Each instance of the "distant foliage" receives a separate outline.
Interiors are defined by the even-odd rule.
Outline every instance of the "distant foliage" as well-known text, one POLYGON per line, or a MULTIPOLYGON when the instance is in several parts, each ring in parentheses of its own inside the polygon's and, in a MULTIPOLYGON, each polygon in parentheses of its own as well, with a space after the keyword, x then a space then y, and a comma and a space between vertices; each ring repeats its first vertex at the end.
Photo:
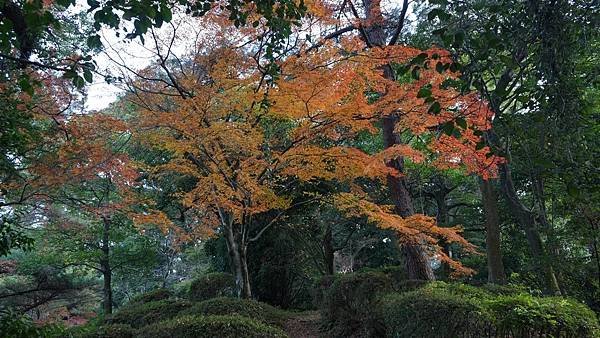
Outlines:
POLYGON ((232 274, 220 273, 212 273, 204 275, 191 282, 189 296, 191 300, 200 301, 206 300, 212 298, 224 296, 234 296, 236 292, 235 278, 232 274))
POLYGON ((382 330, 376 318, 374 310, 378 301, 378 297, 380 293, 390 292, 392 289, 392 281, 387 275, 377 272, 366 272, 364 273, 356 273, 336 276, 330 288, 323 293, 323 300, 321 308, 322 316, 325 324, 329 330, 329 335, 339 337, 343 337, 353 334, 357 334, 361 336, 366 336, 379 335, 382 330))
POLYGON ((219 297, 201 302, 186 310, 181 314, 200 315, 239 315, 263 322, 268 324, 277 325, 281 325, 286 316, 285 312, 270 305, 253 300, 225 297, 219 297))
POLYGON ((489 292, 483 288, 478 288, 461 284, 448 284, 441 282, 436 282, 411 292, 387 294, 383 297, 379 310, 388 337, 525 337, 597 337, 599 326, 595 314, 586 306, 573 300, 557 297, 535 297, 522 292, 517 288, 506 287, 489 292))
POLYGON ((176 316, 182 311, 192 306, 191 302, 180 300, 168 300, 170 299, 138 304, 130 304, 122 308, 117 312, 106 319, 106 323, 111 324, 127 324, 135 328, 139 328, 163 320, 170 319, 176 316))
POLYGON ((169 298, 172 296, 172 292, 170 290, 163 288, 159 288, 146 293, 141 294, 131 299, 130 303, 137 303, 142 304, 150 302, 164 300, 169 298))
POLYGON ((240 337, 249 338, 288 337, 284 332, 279 329, 256 320, 241 316, 236 315, 232 316, 188 316, 178 317, 174 319, 157 323, 146 327, 138 331, 138 337, 169 338, 211 338, 215 337, 224 338, 236 338, 240 337))

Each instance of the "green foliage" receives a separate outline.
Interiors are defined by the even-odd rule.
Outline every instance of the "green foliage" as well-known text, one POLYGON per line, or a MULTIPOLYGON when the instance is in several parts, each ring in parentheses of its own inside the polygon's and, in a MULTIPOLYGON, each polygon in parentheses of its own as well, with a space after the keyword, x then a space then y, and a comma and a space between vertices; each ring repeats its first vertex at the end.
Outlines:
POLYGON ((141 294, 136 296, 132 299, 131 299, 130 303, 135 303, 142 304, 151 302, 164 300, 169 298, 173 295, 170 290, 163 288, 159 288, 146 293, 141 294))
POLYGON ((11 311, 4 312, 0 312, 0 333, 2 337, 11 338, 34 338, 57 337, 62 336, 65 331, 63 327, 56 325, 52 325, 40 326, 35 324, 32 320, 25 316, 17 314, 11 311))
POLYGON ((450 338, 459 336, 464 337, 477 337, 484 336, 485 330, 490 322, 484 309, 475 300, 458 295, 439 288, 423 288, 418 290, 405 293, 386 294, 382 299, 382 303, 379 312, 386 329, 386 336, 391 337, 434 337, 438 338, 446 337, 450 338))
POLYGON ((279 329, 249 318, 235 315, 233 316, 186 316, 178 317, 174 319, 153 324, 138 331, 138 337, 171 338, 211 338, 215 337, 228 338, 246 337, 251 338, 274 337, 288 337, 285 333, 279 329))
POLYGON ((127 324, 134 328, 138 328, 163 320, 170 319, 177 316, 182 311, 191 307, 193 304, 187 301, 166 299, 167 300, 154 301, 140 304, 136 303, 130 304, 123 307, 113 315, 106 318, 105 322, 109 324, 127 324))
POLYGON ((581 337, 591 337, 600 332, 595 313, 583 304, 571 299, 556 297, 534 297, 528 294, 517 294, 515 295, 501 295, 485 301, 484 306, 494 314, 494 323, 499 332, 507 336, 512 332, 525 332, 533 336, 533 333, 553 334, 554 336, 581 337))
POLYGON ((414 291, 403 293, 393 293, 383 296, 378 312, 388 337, 479 337, 483 336, 506 337, 535 337, 551 335, 555 337, 595 337, 599 327, 595 314, 586 306, 573 300, 559 297, 535 297, 520 291, 518 287, 491 288, 492 292, 485 289, 461 284, 448 284, 441 282, 435 282, 414 291))
POLYGON ((220 297, 211 299, 201 302, 182 312, 182 314, 199 315, 239 315, 269 324, 280 326, 284 320, 288 317, 285 311, 281 310, 270 305, 253 300, 225 297, 220 297))
POLYGON ((112 324, 95 327, 97 326, 92 326, 82 329, 80 333, 76 330, 72 331, 72 336, 80 338, 133 338, 136 334, 136 330, 129 325, 125 324, 112 324))
POLYGON ((191 300, 200 301, 206 300, 212 298, 224 296, 234 296, 236 291, 235 277, 233 275, 226 273, 210 273, 199 277, 191 282, 190 286, 189 297, 191 300))
POLYGON ((373 335, 380 334, 382 329, 374 314, 378 299, 380 293, 390 292, 392 289, 392 281, 389 276, 382 273, 374 272, 367 272, 363 273, 355 273, 336 276, 330 288, 324 292, 323 301, 321 305, 321 313, 325 324, 330 330, 329 334, 335 336, 346 336, 352 333, 356 333, 360 335, 373 335))

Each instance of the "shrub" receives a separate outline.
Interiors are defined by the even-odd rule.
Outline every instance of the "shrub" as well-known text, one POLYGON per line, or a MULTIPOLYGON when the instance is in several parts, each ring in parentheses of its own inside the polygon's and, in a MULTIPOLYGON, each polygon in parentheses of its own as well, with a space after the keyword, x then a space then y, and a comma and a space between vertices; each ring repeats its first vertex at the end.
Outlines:
POLYGON ((176 316, 182 311, 192 306, 191 302, 179 300, 161 300, 147 303, 135 303, 126 305, 113 315, 106 318, 105 322, 109 324, 127 324, 134 328, 138 328, 163 320, 172 318, 176 316))
POLYGON ((229 296, 234 296, 236 292, 235 278, 231 274, 223 273, 211 273, 202 276, 192 281, 190 285, 190 299, 197 301, 201 301, 216 297, 229 296))
POLYGON ((501 295, 485 301, 485 305, 494 315, 494 324, 499 336, 510 336, 517 332, 523 337, 536 336, 575 337, 595 337, 599 332, 599 328, 595 313, 583 304, 571 299, 559 297, 535 297, 524 293, 513 295, 501 295))
POLYGON ((28 317, 16 313, 11 311, 0 311, 0 336, 5 337, 31 338, 50 337, 59 337, 64 335, 65 331, 64 327, 57 325, 52 325, 38 326, 28 317))
POLYGON ((138 295, 131 299, 130 303, 140 303, 140 304, 167 299, 171 297, 173 293, 167 289, 163 288, 159 288, 143 294, 138 295))
POLYGON ((253 300, 224 297, 211 299, 201 302, 182 312, 182 314, 199 315, 239 315, 257 320, 269 324, 280 326, 287 317, 285 312, 270 305, 253 300))
POLYGON ((137 331, 130 326, 126 324, 111 324, 109 325, 104 325, 96 327, 91 327, 86 330, 81 329, 77 330, 77 329, 72 330, 72 336, 79 338, 133 338, 137 331))
POLYGON ((324 323, 330 330, 329 334, 335 336, 346 336, 350 334, 355 334, 369 336, 381 334, 382 328, 374 315, 379 293, 390 292, 392 283, 390 278, 384 274, 379 272, 364 272, 337 276, 329 289, 325 291, 322 304, 321 312, 324 323))
POLYGON ((231 316, 183 316, 144 327, 138 331, 138 337, 169 338, 211 338, 215 337, 226 338, 235 338, 240 337, 251 338, 274 337, 288 337, 285 333, 279 329, 249 318, 237 315, 231 316))
POLYGON ((535 297, 529 294, 519 292, 520 288, 491 288, 492 292, 479 288, 458 283, 448 284, 441 282, 434 282, 417 290, 400 294, 396 293, 385 295, 382 299, 378 312, 388 337, 478 337, 482 336, 503 337, 596 337, 598 330, 598 322, 594 314, 587 306, 570 299, 558 297, 535 297))
POLYGON ((312 290, 313 305, 317 308, 321 308, 325 292, 331 287, 335 280, 335 275, 324 275, 319 278, 314 282, 312 290))
POLYGON ((474 337, 487 336, 484 332, 490 322, 485 310, 475 301, 461 295, 453 294, 441 288, 423 288, 405 293, 388 294, 384 296, 378 312, 385 327, 387 337, 437 337, 474 337))

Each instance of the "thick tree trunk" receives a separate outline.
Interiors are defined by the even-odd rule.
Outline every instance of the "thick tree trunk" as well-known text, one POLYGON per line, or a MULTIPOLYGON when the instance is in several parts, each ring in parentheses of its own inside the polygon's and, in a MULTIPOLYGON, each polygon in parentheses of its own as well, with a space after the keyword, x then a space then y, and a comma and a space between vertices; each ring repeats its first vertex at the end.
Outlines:
POLYGON ((502 258, 499 217, 497 202, 497 195, 491 180, 486 180, 480 179, 480 189, 482 196, 482 200, 485 218, 486 236, 486 249, 488 268, 488 282, 496 284, 504 284, 506 281, 506 277, 502 258))
POLYGON ((112 269, 110 265, 110 257, 109 234, 111 222, 107 217, 103 217, 103 223, 102 244, 101 246, 102 256, 100 260, 100 266, 103 276, 103 310, 105 315, 112 314, 113 301, 112 284, 112 269))
MULTIPOLYGON (((418 244, 403 244, 402 250, 405 260, 408 278, 411 279, 434 280, 434 274, 422 247, 418 244)), ((396 213, 403 217, 408 217, 414 214, 413 202, 404 176, 388 176, 387 183, 389 189, 395 206, 396 213)), ((383 119, 383 125, 384 145, 386 148, 400 143, 399 137, 395 134, 394 130, 396 122, 396 118, 392 117, 388 117, 383 119)), ((388 162, 388 166, 392 167, 404 174, 404 159, 400 157, 388 162)))
POLYGON ((560 295, 561 293, 555 273, 545 249, 538 229, 535 215, 521 203, 513 183, 510 169, 507 163, 503 163, 499 165, 501 182, 506 200, 509 206, 516 218, 519 224, 524 230, 529 245, 536 265, 545 282, 545 286, 546 292, 551 294, 560 295))

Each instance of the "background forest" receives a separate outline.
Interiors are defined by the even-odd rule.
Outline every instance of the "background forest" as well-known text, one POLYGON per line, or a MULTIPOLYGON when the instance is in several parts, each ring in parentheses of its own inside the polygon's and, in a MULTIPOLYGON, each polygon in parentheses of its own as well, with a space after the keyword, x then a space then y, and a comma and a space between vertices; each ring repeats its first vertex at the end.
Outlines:
POLYGON ((198 1, 134 0, 40 1, 0 0, 0 337, 600 337, 600 5, 599 1, 535 0, 310 0, 198 1), (89 94, 100 81, 120 90, 101 110, 89 109, 89 94))

